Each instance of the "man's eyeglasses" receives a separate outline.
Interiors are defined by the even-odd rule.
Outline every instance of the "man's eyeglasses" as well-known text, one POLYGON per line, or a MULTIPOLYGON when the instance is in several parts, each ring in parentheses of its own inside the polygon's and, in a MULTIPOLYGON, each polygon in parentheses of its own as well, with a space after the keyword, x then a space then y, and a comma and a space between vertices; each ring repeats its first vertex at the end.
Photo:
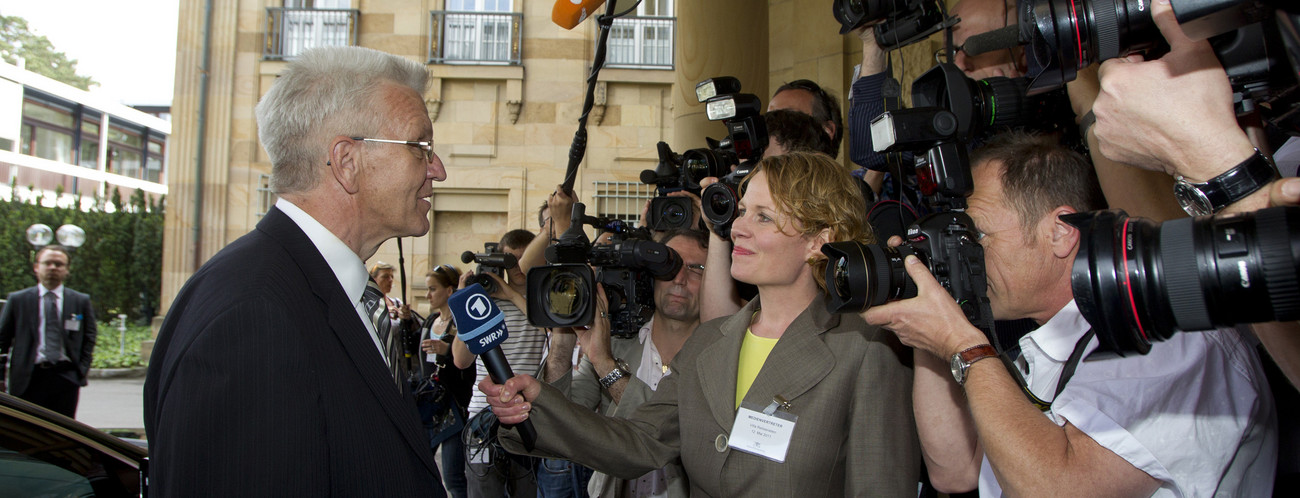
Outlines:
POLYGON ((688 271, 688 276, 697 278, 702 278, 705 268, 704 264, 689 264, 685 266, 688 271))
POLYGON ((409 141, 378 139, 359 137, 350 137, 351 140, 358 141, 384 143, 399 144, 417 148, 421 150, 427 163, 433 161, 434 155, 431 142, 409 141))

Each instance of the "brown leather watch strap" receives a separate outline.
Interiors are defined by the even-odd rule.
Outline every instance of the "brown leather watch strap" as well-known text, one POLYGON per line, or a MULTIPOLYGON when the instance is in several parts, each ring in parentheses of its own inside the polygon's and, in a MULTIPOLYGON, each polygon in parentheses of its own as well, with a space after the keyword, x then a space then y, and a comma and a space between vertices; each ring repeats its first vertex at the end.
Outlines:
POLYGON ((968 364, 972 364, 979 360, 999 356, 996 350, 992 345, 984 344, 969 348, 960 352, 959 355, 964 362, 968 364))

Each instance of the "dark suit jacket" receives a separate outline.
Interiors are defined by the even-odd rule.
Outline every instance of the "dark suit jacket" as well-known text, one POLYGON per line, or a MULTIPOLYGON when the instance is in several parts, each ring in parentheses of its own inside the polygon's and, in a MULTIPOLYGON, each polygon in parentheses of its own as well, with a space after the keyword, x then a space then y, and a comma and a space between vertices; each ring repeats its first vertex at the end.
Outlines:
MULTIPOLYGON (((558 390, 545 384, 529 415, 539 433, 536 455, 570 457, 573 461, 624 479, 635 478, 680 456, 693 496, 916 496, 921 459, 911 404, 911 371, 904 361, 907 355, 893 334, 867 325, 857 314, 829 314, 819 297, 793 322, 771 352, 744 399, 765 406, 778 394, 790 401, 790 413, 799 416, 784 464, 728 448, 727 443, 735 418, 735 389, 740 346, 757 303, 757 298, 736 314, 701 324, 672 362, 672 374, 662 379, 656 392, 627 419, 605 417, 565 400, 558 390)), ((508 451, 523 452, 516 431, 502 431, 502 441, 508 451)))
MULTIPOLYGON (((23 393, 28 386, 35 363, 40 342, 39 333, 40 321, 39 310, 41 303, 38 286, 10 293, 0 315, 0 353, 9 354, 8 392, 15 395, 23 393)), ((60 323, 65 323, 76 315, 81 317, 80 330, 65 330, 64 353, 78 367, 76 371, 77 383, 82 386, 87 385, 86 377, 91 365, 97 334, 97 325, 89 296, 64 286, 63 305, 60 323)))
POLYGON ((409 392, 399 392, 369 333, 327 263, 303 231, 284 212, 273 208, 253 231, 227 246, 191 277, 172 304, 155 344, 145 385, 144 414, 151 459, 150 485, 153 496, 444 496, 432 451, 409 392))

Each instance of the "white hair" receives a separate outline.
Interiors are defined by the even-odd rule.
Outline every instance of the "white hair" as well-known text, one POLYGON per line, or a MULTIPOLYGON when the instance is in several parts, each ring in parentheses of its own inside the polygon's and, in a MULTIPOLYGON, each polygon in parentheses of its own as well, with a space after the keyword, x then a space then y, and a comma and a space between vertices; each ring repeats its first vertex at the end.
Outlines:
POLYGON ((324 163, 327 151, 322 140, 337 135, 369 135, 377 131, 385 117, 375 112, 378 86, 386 82, 407 86, 423 96, 429 80, 428 70, 417 62, 369 48, 357 47, 327 47, 308 50, 288 65, 256 107, 258 135, 272 162, 271 188, 278 194, 301 192, 314 188, 318 176, 314 168, 324 163))

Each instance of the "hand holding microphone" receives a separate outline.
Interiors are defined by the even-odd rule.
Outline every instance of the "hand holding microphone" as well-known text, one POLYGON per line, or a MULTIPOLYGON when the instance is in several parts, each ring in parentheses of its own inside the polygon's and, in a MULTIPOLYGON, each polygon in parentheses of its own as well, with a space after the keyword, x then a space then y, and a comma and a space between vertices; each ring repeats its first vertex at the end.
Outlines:
MULTIPOLYGON (((457 330, 458 338, 467 345, 470 352, 481 357, 492 381, 498 384, 504 384, 514 376, 506 358, 499 346, 509 337, 503 314, 479 284, 474 283, 452 294, 448 299, 448 305, 457 330)), ((537 434, 530 421, 524 420, 517 424, 501 423, 505 427, 517 425, 524 447, 531 451, 534 447, 537 434)), ((499 396, 499 392, 483 391, 490 397, 499 396)))

